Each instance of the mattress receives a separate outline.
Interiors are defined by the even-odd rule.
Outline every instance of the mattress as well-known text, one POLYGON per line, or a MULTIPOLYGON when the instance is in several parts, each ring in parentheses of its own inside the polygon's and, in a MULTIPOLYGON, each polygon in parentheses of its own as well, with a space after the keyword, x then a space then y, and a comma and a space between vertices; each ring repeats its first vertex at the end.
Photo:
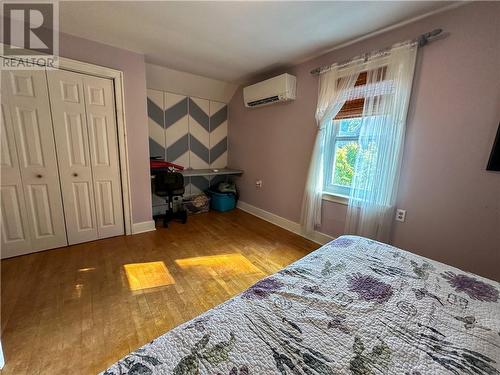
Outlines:
POLYGON ((315 375, 338 374, 390 374, 419 375, 442 374, 500 374, 500 283, 477 276, 382 243, 355 236, 342 236, 275 274, 260 281, 238 296, 161 336, 112 365, 103 374, 245 375, 254 374, 296 374, 315 375))

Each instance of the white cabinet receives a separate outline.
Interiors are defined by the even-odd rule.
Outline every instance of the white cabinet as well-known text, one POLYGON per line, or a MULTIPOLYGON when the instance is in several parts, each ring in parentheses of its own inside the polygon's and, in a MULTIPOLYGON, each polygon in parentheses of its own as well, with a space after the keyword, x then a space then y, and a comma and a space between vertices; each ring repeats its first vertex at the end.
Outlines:
POLYGON ((2 258, 123 234, 124 226, 114 99, 111 80, 60 70, 2 71, 1 156, 1 194, 2 258))

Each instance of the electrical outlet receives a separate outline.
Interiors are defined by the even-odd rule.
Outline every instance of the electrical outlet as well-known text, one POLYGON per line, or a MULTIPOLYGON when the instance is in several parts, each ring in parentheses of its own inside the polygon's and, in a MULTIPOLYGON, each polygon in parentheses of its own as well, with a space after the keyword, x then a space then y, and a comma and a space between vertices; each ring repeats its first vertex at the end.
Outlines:
POLYGON ((263 184, 262 180, 257 180, 255 183, 256 188, 260 189, 261 187, 262 189, 263 184))
POLYGON ((396 221, 405 222, 406 216, 406 210, 402 209, 397 209, 396 211, 396 215, 395 219, 396 221))

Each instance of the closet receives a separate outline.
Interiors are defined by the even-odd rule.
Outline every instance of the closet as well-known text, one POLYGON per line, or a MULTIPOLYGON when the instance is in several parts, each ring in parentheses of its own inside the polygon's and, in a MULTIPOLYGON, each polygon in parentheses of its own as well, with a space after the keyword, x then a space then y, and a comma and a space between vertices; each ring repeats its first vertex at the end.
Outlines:
POLYGON ((13 70, 2 71, 1 90, 1 148, 0 157, 1 179, 1 242, 2 258, 124 234, 123 206, 120 177, 119 157, 113 84, 113 80, 62 70, 13 70))

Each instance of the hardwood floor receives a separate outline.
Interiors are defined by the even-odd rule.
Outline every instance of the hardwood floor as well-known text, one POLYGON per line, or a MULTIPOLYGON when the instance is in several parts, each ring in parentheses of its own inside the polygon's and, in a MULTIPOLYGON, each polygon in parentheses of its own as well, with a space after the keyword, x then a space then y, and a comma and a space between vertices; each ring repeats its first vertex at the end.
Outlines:
POLYGON ((265 276, 273 273, 319 247, 319 245, 239 210, 225 213, 212 212, 190 217, 186 225, 172 223, 169 228, 132 236, 122 236, 9 259, 1 262, 1 330, 6 364, 1 374, 96 374, 123 356, 176 326, 231 298, 265 276))

